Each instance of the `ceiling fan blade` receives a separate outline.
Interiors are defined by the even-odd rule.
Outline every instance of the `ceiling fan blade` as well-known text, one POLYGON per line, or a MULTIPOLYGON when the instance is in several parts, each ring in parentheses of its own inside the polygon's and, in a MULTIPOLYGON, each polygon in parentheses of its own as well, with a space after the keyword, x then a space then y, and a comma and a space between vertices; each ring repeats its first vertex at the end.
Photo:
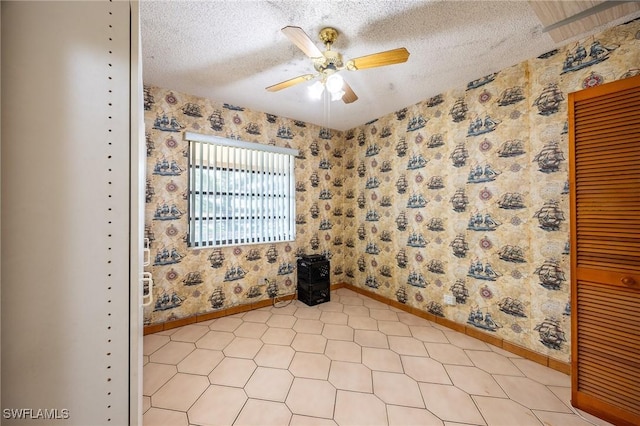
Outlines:
POLYGON ((377 53, 356 58, 348 61, 346 67, 350 70, 356 70, 377 67, 389 65, 406 62, 408 59, 410 54, 405 47, 377 53))
POLYGON ((291 26, 287 26, 281 30, 289 39, 293 43, 308 56, 311 58, 316 58, 324 56, 319 49, 304 31, 299 27, 291 26))
POLYGON ((278 91, 300 83, 310 80, 315 77, 313 74, 305 74, 276 84, 268 87, 267 86, 266 90, 272 92, 278 91))
POLYGON ((358 99, 358 97, 350 86, 345 80, 344 82, 343 89, 345 93, 342 97, 343 103, 348 104, 354 102, 358 99))

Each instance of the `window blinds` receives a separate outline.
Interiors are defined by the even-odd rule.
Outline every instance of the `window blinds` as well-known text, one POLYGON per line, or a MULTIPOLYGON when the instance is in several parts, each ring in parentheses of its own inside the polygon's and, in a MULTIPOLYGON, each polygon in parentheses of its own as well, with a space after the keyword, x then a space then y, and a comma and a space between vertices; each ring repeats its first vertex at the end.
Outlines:
POLYGON ((189 233, 188 242, 191 247, 204 247, 262 243, 295 240, 295 185, 294 162, 297 150, 186 132, 185 136, 189 143, 189 233))

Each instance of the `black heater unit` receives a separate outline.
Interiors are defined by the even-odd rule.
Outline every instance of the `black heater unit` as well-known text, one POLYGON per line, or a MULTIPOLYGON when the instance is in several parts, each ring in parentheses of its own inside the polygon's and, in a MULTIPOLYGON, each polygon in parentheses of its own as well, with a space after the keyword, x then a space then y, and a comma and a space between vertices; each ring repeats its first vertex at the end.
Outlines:
POLYGON ((298 299, 309 306, 313 306, 330 300, 330 262, 323 255, 305 255, 297 260, 297 272, 298 282, 297 286, 298 294, 298 299))

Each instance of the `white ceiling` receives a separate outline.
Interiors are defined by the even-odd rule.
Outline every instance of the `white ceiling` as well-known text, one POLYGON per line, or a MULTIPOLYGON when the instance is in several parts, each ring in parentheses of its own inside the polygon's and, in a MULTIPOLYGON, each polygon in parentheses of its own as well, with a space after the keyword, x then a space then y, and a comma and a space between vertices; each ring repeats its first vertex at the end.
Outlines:
POLYGON ((638 4, 621 12, 621 17, 603 25, 599 22, 583 25, 572 37, 558 43, 542 28, 602 1, 535 2, 547 12, 558 4, 563 10, 554 20, 544 16, 544 25, 528 1, 417 1, 395 0, 340 1, 330 0, 300 1, 240 1, 236 0, 182 1, 141 1, 143 76, 144 84, 166 88, 231 104, 340 130, 346 130, 424 100, 452 88, 464 88, 468 82, 503 69, 604 29, 640 16, 638 4), (300 75, 314 72, 312 62, 279 30, 288 25, 300 27, 324 50, 317 33, 326 26, 335 27, 340 34, 333 47, 347 59, 405 46, 411 54, 406 63, 364 70, 341 72, 359 98, 355 103, 331 102, 328 109, 323 101, 313 101, 308 97, 307 88, 313 80, 274 93, 264 90, 268 86, 300 75), (577 9, 566 8, 571 2, 577 9))

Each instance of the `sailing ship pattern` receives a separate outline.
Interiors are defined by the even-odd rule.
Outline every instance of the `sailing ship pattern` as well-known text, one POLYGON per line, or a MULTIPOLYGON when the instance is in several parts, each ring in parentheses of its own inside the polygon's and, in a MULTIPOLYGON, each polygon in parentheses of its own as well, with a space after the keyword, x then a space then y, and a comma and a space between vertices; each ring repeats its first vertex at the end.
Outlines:
POLYGON ((539 341, 548 348, 557 350, 562 347, 563 343, 567 341, 564 331, 556 318, 550 317, 535 326, 534 330, 539 332, 539 341))
POLYGON ((223 307, 226 297, 222 288, 222 286, 217 286, 213 291, 208 299, 211 304, 212 309, 219 309, 223 307))
POLYGON ((469 297, 469 292, 463 279, 457 279, 450 289, 458 304, 466 304, 466 302, 469 297))
POLYGON ((219 100, 206 99, 165 88, 144 86, 147 162, 145 235, 151 237, 151 253, 162 255, 146 269, 153 273, 155 303, 144 310, 150 325, 268 299, 266 288, 251 288, 263 278, 278 279, 280 295, 293 294, 296 256, 324 252, 331 255, 332 269, 345 272, 331 276, 332 283, 345 282, 432 315, 441 312, 447 319, 492 333, 504 340, 567 362, 570 355, 569 328, 553 318, 566 318, 565 308, 569 295, 569 258, 564 250, 568 236, 569 197, 566 191, 568 142, 566 94, 582 89, 583 82, 594 72, 610 79, 623 78, 640 63, 640 52, 634 35, 640 31, 640 21, 632 21, 536 58, 532 58, 490 76, 478 76, 477 80, 444 90, 440 94, 343 132, 246 108, 231 109, 219 100), (192 250, 183 238, 188 234, 188 200, 183 197, 188 187, 188 146, 181 133, 187 131, 299 149, 295 164, 295 181, 304 183, 305 191, 296 192, 296 241, 274 243, 277 259, 270 263, 269 244, 192 250), (476 213, 486 214, 499 225, 469 226, 476 213), (409 275, 414 271, 433 284, 420 288, 408 284, 409 275), (196 270, 204 282, 188 286, 183 280, 196 270), (406 245, 413 233, 430 242, 424 246, 406 245), (456 296, 456 305, 440 305, 446 294, 456 296), (485 165, 499 173, 484 178, 485 165), (262 253, 262 259, 249 260, 254 249, 262 253), (371 210, 379 217, 374 221, 365 220, 371 210), (484 169, 477 180, 476 165, 484 169), (484 90, 493 96, 480 96, 484 90))

